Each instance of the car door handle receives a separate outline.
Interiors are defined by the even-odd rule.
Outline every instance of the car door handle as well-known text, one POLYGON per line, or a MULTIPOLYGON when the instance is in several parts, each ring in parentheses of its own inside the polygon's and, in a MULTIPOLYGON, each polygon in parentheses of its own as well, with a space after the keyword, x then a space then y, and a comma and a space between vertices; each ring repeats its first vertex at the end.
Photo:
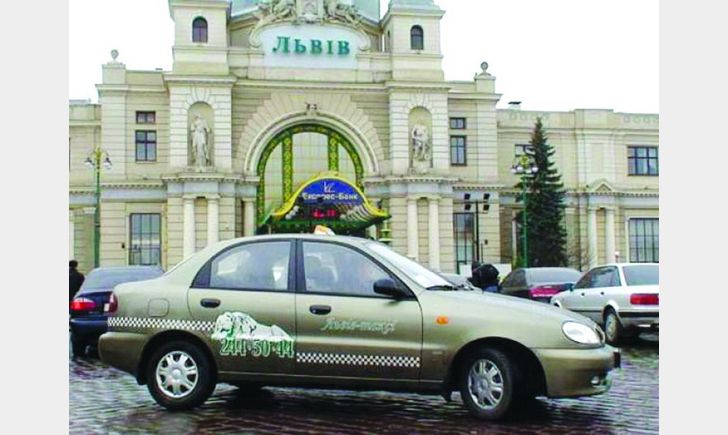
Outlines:
POLYGON ((324 315, 329 314, 332 310, 331 306, 325 305, 311 305, 309 309, 310 312, 315 315, 324 315))
POLYGON ((220 306, 221 302, 219 299, 202 299, 200 302, 201 306, 207 308, 216 308, 220 306))
POLYGON ((600 292, 600 295, 603 296, 605 295, 605 292, 601 291, 603 292, 600 292))

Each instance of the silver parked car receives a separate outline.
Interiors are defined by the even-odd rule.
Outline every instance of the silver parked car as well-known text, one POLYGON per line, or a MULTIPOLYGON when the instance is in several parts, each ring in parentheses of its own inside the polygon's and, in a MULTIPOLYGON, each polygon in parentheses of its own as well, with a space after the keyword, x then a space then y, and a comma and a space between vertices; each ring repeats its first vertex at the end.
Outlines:
POLYGON ((607 341, 613 344, 618 343, 620 339, 635 335, 642 331, 659 329, 659 265, 654 263, 642 264, 613 264, 596 267, 588 271, 576 284, 572 290, 562 292, 552 297, 551 301, 553 305, 579 313, 588 317, 603 326, 607 341))

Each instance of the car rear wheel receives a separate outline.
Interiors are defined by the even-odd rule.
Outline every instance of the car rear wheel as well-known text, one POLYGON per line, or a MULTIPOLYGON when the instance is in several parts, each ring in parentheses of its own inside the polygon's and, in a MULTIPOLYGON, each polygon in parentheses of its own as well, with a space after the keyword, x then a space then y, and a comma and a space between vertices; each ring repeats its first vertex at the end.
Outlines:
POLYGON ((604 317, 604 329, 606 341, 610 344, 618 344, 624 337, 624 329, 621 324, 614 310, 608 309, 604 317))
POLYGON ((206 355, 194 344, 184 341, 175 341, 161 345, 152 355, 147 366, 147 385, 152 396, 159 405, 171 410, 188 410, 203 404, 213 392, 215 385, 214 376, 211 365, 206 355))
POLYGON ((77 339, 72 336, 71 339, 71 344, 72 352, 73 356, 78 357, 82 357, 86 355, 87 344, 84 342, 77 339))
POLYGON ((505 353, 495 349, 485 348, 474 352, 466 358, 461 367, 459 379, 461 396, 467 410, 475 417, 487 420, 495 420, 501 418, 509 411, 517 396, 518 368, 508 357, 505 353))

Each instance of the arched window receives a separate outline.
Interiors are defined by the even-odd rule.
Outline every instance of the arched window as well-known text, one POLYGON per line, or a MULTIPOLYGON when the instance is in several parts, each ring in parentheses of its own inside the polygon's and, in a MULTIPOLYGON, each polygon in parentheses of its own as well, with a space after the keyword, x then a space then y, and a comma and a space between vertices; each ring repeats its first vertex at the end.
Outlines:
POLYGON ((424 32, 421 26, 416 25, 411 28, 411 50, 424 50, 424 32))
POLYGON ((192 26, 193 28, 192 38, 193 42, 202 43, 208 43, 208 24, 206 20, 202 17, 198 17, 194 19, 192 26))

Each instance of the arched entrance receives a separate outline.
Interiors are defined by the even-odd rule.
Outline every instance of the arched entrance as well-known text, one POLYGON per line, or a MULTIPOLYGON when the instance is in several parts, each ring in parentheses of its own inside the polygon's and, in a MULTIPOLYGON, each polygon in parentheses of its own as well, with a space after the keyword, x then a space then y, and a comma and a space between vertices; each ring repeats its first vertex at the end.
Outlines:
MULTIPOLYGON (((296 189, 317 175, 324 172, 335 172, 337 175, 363 191, 364 169, 361 158, 347 137, 327 126, 311 123, 304 123, 290 127, 275 135, 262 150, 257 166, 257 174, 260 179, 257 190, 256 207, 257 212, 256 219, 258 232, 278 231, 278 228, 271 228, 271 215, 291 199, 296 189)), ((290 233, 290 227, 286 230, 279 229, 290 233)))

